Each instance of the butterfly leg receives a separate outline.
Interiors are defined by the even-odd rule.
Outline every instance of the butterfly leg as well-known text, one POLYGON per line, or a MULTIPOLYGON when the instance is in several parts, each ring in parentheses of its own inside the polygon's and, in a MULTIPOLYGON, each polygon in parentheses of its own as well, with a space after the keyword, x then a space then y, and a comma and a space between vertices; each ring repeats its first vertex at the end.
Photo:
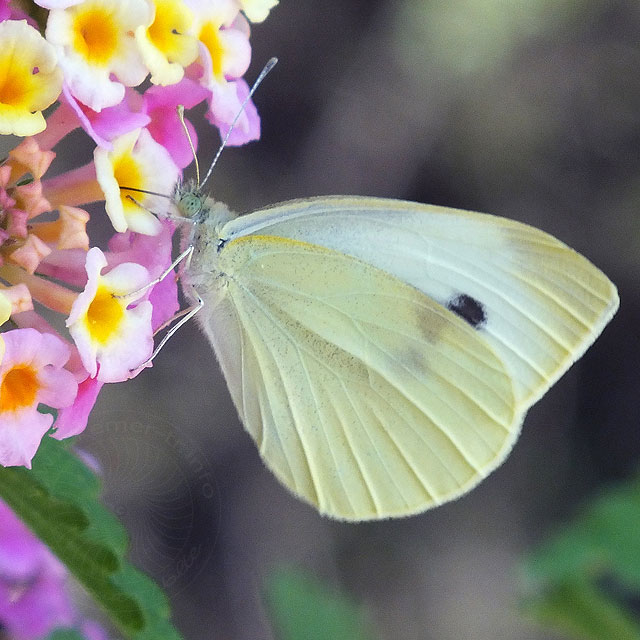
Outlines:
POLYGON ((152 361, 171 337, 200 310, 201 310, 204 304, 202 300, 193 287, 191 287, 191 293, 196 302, 189 307, 180 311, 158 328, 154 334, 161 330, 175 321, 179 319, 178 323, 174 324, 155 348, 150 357, 141 364, 138 368, 144 367, 152 361))
POLYGON ((171 264, 171 265, 156 278, 147 283, 142 287, 133 291, 120 295, 113 296, 118 299, 122 299, 130 297, 137 297, 163 280, 174 271, 175 267, 180 264, 183 260, 187 260, 186 265, 188 268, 194 248, 193 245, 189 245, 171 264))

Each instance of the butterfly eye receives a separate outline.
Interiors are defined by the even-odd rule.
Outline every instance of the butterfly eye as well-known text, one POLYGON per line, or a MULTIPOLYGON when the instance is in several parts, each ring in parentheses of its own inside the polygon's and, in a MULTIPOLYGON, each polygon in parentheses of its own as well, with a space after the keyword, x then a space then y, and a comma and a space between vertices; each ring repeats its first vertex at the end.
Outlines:
POLYGON ((202 198, 197 195, 191 193, 187 193, 180 198, 178 206, 180 210, 186 217, 193 218, 201 211, 203 202, 202 198))

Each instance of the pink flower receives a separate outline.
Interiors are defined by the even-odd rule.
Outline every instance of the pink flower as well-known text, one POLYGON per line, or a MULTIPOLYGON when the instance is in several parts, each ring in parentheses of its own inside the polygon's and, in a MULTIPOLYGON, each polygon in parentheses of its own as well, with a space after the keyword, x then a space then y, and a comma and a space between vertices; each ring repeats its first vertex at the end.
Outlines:
POLYGON ((50 407, 59 408, 70 406, 77 395, 77 384, 72 374, 63 368, 70 356, 70 348, 56 336, 28 328, 4 332, 5 353, 0 368, 0 464, 7 466, 21 465, 29 467, 42 438, 51 426, 53 419, 52 415, 38 412, 38 405, 42 403, 50 407))
MULTIPOLYGON (((229 112, 225 110, 222 114, 215 109, 216 99, 221 95, 214 90, 210 108, 206 115, 207 120, 219 129, 222 140, 226 136, 235 117, 239 113, 242 104, 249 94, 250 90, 248 85, 244 79, 239 79, 233 82, 228 82, 222 90, 226 93, 233 93, 233 97, 222 98, 237 109, 231 118, 229 112)), ((255 104, 250 99, 245 106, 226 143, 230 146, 238 146, 260 138, 261 131, 260 126, 260 119, 255 104)))
POLYGON ((107 640, 104 632, 94 621, 79 619, 66 588, 68 574, 64 567, 43 543, 35 537, 4 502, 0 501, 0 586, 0 626, 12 640, 41 640, 57 627, 78 627, 89 640, 107 640))
MULTIPOLYGON (((37 137, 43 147, 50 148, 59 142, 61 138, 80 126, 91 136, 98 146, 107 151, 112 151, 114 140, 134 130, 146 127, 156 141, 167 150, 179 168, 183 168, 192 162, 193 156, 186 136, 178 118, 176 108, 180 104, 188 110, 211 96, 211 92, 194 81, 185 78, 177 84, 168 86, 153 86, 142 95, 133 89, 126 87, 123 101, 115 106, 105 108, 98 113, 82 103, 69 92, 68 88, 64 85, 60 106, 49 118, 47 130, 37 137)), ((186 121, 195 147, 197 148, 197 135, 192 125, 186 121)))
MULTIPOLYGON (((114 235, 109 243, 109 252, 105 255, 108 266, 112 269, 119 265, 134 263, 144 266, 147 270, 149 280, 159 277, 171 263, 173 226, 165 220, 162 224, 162 231, 155 236, 151 236, 129 232, 114 235)), ((81 433, 86 427, 90 412, 104 383, 96 377, 87 376, 79 385, 76 399, 73 405, 60 411, 55 426, 57 430, 52 436, 58 439, 62 439, 81 433)), ((148 298, 152 306, 151 328, 155 330, 176 313, 179 307, 177 295, 177 284, 175 275, 169 275, 152 288, 148 298)))
POLYGON ((74 303, 66 323, 70 333, 75 342, 84 366, 91 377, 97 377, 100 382, 118 382, 133 377, 132 371, 140 367, 151 355, 153 348, 153 334, 151 324, 152 308, 151 303, 144 299, 145 293, 129 296, 150 282, 149 274, 146 268, 137 263, 122 263, 103 276, 101 272, 107 265, 107 261, 101 250, 94 246, 87 254, 86 267, 88 279, 86 287, 74 303))
POLYGON ((74 618, 73 607, 64 587, 66 572, 63 566, 48 549, 44 544, 40 542, 14 514, 4 502, 0 501, 0 585, 0 626, 7 631, 13 640, 39 640, 58 626, 71 626, 74 618))
MULTIPOLYGON (((29 466, 42 437, 51 426, 52 417, 36 411, 40 403, 59 409, 54 437, 62 439, 81 432, 103 384, 132 378, 153 352, 153 332, 178 312, 177 273, 140 292, 146 284, 160 277, 171 263, 173 224, 162 217, 172 204, 170 196, 181 170, 192 162, 193 152, 175 111, 178 104, 190 109, 202 101, 208 101, 207 119, 225 136, 237 114, 241 113, 227 143, 235 146, 260 137, 260 120, 252 101, 239 111, 250 90, 243 78, 251 58, 249 21, 262 21, 278 0, 39 0, 35 3, 48 9, 46 39, 5 0, 0 0, 0 45, 0 59, 11 72, 4 81, 9 92, 0 106, 0 132, 38 133, 17 146, 0 166, 0 322, 10 317, 18 329, 0 335, 0 464, 29 466), (79 126, 97 143, 92 162, 52 178, 43 178, 56 154, 50 150, 79 126), (105 254, 92 245, 87 230, 89 212, 76 207, 102 201, 116 231, 105 254), (43 318, 36 303, 66 317, 69 335, 58 334, 55 321, 43 318), (42 112, 57 99, 60 103, 45 123, 42 112), (153 86, 143 94, 139 86, 150 73, 153 86)), ((198 146, 195 128, 185 120, 193 145, 198 146)))
POLYGON ((73 96, 66 86, 63 86, 62 102, 57 112, 53 114, 52 119, 68 110, 72 111, 77 118, 80 125, 93 139, 97 145, 108 150, 112 149, 111 141, 115 138, 134 130, 148 125, 151 119, 142 109, 143 104, 141 95, 133 89, 125 88, 124 99, 115 106, 105 108, 98 112, 83 104, 73 96))
MULTIPOLYGON (((189 78, 185 78, 177 84, 165 87, 154 86, 149 89, 144 93, 144 109, 151 120, 148 129, 155 141, 167 149, 176 165, 181 169, 189 165, 193 160, 193 155, 186 135, 179 121, 176 108, 180 104, 187 109, 192 108, 210 96, 211 92, 189 78)), ((185 119, 194 146, 196 150, 198 138, 195 130, 189 121, 185 119)))
POLYGON ((78 392, 75 401, 70 407, 64 408, 59 412, 55 424, 56 430, 51 436, 59 440, 77 435, 85 430, 88 422, 89 415, 94 406, 100 391, 104 383, 95 378, 87 376, 78 386, 78 392))

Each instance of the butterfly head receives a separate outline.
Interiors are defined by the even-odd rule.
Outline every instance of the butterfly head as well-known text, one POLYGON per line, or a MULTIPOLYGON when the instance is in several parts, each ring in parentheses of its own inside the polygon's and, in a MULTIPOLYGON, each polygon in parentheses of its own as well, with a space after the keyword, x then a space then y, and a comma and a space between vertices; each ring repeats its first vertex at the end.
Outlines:
POLYGON ((198 184, 194 181, 190 181, 185 184, 178 184, 174 194, 174 201, 180 215, 195 222, 200 222, 206 217, 205 204, 207 196, 203 194, 198 184))
POLYGON ((194 181, 190 181, 184 184, 178 184, 174 193, 174 202, 181 217, 194 223, 196 228, 205 225, 217 230, 228 221, 237 216, 229 210, 227 206, 204 194, 200 186, 194 181))

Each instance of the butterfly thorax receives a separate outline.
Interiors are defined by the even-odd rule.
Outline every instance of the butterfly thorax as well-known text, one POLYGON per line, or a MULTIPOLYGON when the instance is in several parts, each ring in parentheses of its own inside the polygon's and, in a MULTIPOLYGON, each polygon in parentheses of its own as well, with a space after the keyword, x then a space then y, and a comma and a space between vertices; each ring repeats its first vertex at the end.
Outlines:
POLYGON ((191 276, 197 279, 199 275, 213 274, 217 273, 217 253, 222 243, 221 232, 225 224, 236 216, 226 205, 204 194, 195 182, 190 181, 184 185, 178 185, 175 192, 174 201, 181 217, 188 219, 192 224, 183 224, 183 249, 190 245, 194 246, 188 270, 191 276))

